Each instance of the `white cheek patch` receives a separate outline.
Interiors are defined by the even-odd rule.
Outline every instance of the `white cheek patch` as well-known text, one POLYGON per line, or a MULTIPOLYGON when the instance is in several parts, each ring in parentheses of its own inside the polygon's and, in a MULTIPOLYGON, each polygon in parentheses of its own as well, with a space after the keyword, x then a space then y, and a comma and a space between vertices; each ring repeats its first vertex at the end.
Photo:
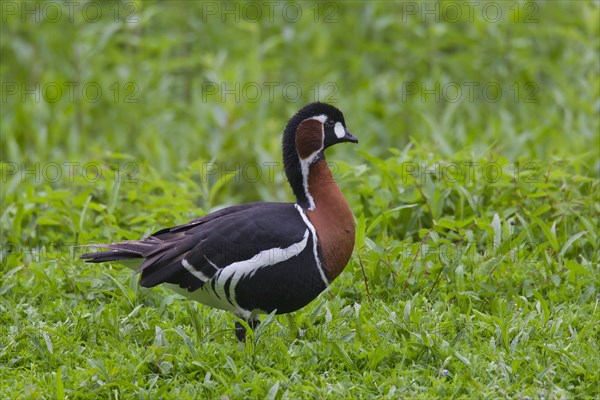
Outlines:
POLYGON ((341 138, 345 136, 345 130, 341 123, 339 122, 338 121, 335 125, 334 132, 337 138, 341 139, 341 138))

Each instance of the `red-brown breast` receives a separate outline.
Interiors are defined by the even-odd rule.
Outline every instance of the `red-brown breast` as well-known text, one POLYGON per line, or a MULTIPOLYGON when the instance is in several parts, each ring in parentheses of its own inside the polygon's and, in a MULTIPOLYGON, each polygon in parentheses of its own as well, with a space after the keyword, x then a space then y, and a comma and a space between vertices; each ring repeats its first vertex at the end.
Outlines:
POLYGON ((355 229, 353 215, 347 202, 334 180, 325 160, 320 160, 310 166, 309 173, 309 191, 315 202, 316 207, 312 210, 307 211, 308 218, 315 227, 323 257, 324 267, 330 282, 334 280, 344 269, 352 253, 355 239, 355 229))

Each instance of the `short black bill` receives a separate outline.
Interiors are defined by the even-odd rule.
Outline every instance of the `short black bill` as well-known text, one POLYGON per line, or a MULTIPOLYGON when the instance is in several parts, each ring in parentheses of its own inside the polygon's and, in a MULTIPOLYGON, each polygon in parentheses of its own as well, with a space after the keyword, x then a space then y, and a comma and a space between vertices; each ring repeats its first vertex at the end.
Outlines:
POLYGON ((358 139, 346 128, 345 129, 345 135, 339 140, 341 141, 353 143, 358 143, 358 139))

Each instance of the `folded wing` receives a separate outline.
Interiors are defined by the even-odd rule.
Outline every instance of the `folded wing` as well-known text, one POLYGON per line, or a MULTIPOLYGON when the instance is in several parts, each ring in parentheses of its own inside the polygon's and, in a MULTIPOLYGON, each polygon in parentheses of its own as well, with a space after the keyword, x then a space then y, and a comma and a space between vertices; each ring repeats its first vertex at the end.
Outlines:
POLYGON ((286 249, 304 241, 307 227, 293 203, 265 203, 261 202, 241 205, 223 209, 197 219, 187 224, 161 230, 142 241, 129 241, 100 246, 111 250, 86 254, 81 257, 90 262, 117 261, 130 258, 144 258, 138 270, 142 275, 141 286, 152 287, 162 283, 172 283, 190 291, 196 290, 212 279, 221 270, 233 264, 249 260, 272 249, 286 249))

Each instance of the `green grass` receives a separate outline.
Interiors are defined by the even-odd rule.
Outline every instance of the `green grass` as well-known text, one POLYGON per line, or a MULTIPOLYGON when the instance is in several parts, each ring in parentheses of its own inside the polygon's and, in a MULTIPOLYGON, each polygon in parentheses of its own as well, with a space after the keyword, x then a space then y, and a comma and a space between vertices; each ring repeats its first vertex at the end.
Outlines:
POLYGON ((599 195, 600 32, 598 2, 502 3, 503 17, 497 23, 484 19, 479 6, 456 22, 449 13, 424 18, 422 3, 357 2, 321 4, 315 24, 315 3, 297 3, 304 12, 298 22, 286 23, 280 13, 257 22, 202 15, 206 2, 106 3, 100 21, 86 21, 76 6, 73 23, 65 15, 56 22, 22 13, 21 3, 2 2, 0 142, 1 179, 0 208, 0 398, 118 399, 245 398, 492 398, 545 399, 598 398, 600 390, 599 195), (81 244, 141 238, 162 227, 185 222, 219 207, 250 201, 292 201, 281 171, 280 132, 292 112, 316 98, 336 102, 361 144, 336 146, 327 153, 335 175, 357 218, 357 244, 350 264, 329 290, 304 309, 287 316, 268 316, 244 345, 237 342, 233 333, 234 316, 182 299, 164 288, 140 289, 135 276, 117 264, 88 265, 80 261, 81 244), (264 86, 270 82, 301 87, 302 95, 295 99, 276 91, 251 102, 240 88, 239 99, 209 93, 215 84, 264 86), (53 102, 52 84, 64 88, 66 82, 100 86, 103 96, 95 103, 78 90, 53 102), (450 89, 474 83, 502 88, 502 95, 480 92, 453 102, 450 89), (41 85, 40 101, 22 92, 41 85), (132 9, 137 23, 122 22, 132 9), (333 9, 333 22, 322 22, 333 9))

